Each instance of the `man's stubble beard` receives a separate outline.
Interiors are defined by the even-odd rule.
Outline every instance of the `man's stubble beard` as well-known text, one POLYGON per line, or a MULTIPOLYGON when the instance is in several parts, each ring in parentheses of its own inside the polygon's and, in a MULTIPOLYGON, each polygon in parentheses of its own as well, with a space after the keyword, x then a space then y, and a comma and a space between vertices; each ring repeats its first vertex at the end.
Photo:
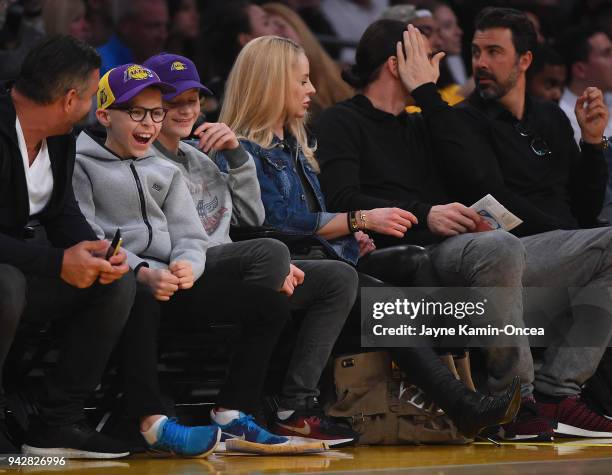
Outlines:
POLYGON ((518 61, 514 66, 507 80, 502 83, 498 83, 497 79, 486 88, 482 88, 477 84, 477 89, 481 98, 487 100, 498 100, 506 95, 511 90, 515 87, 518 81, 519 74, 518 61))

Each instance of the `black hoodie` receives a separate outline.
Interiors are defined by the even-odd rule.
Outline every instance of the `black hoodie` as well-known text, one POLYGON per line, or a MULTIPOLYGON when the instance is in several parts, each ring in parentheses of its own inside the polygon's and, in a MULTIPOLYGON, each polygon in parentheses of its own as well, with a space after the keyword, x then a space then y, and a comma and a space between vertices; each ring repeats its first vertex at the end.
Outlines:
POLYGON ((427 217, 432 206, 445 204, 450 201, 443 179, 444 169, 439 165, 446 160, 456 161, 471 153, 469 131, 464 129, 458 116, 440 97, 433 82, 421 86, 413 91, 413 97, 423 110, 422 114, 409 114, 402 112, 397 116, 375 108, 366 96, 359 95, 329 108, 318 117, 314 130, 318 143, 316 154, 321 166, 320 182, 330 211, 344 211, 385 207, 398 207, 411 212, 418 218, 419 224, 406 233, 403 240, 387 236, 376 236, 377 246, 382 247, 404 243, 425 245, 442 241, 442 237, 433 234, 427 227, 427 217))

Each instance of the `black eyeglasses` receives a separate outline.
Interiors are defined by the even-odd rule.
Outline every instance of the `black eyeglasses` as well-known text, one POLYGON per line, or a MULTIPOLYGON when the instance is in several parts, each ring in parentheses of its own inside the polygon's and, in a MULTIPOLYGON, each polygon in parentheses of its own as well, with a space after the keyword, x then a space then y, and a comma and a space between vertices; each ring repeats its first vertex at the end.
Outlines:
POLYGON ((161 123, 165 118, 167 110, 163 108, 154 108, 150 109, 141 107, 130 107, 126 108, 118 107, 110 107, 109 109, 117 110, 122 111, 128 113, 131 119, 136 122, 143 122, 148 112, 149 113, 152 121, 156 123, 161 123))
POLYGON ((523 137, 530 139, 530 145, 531 149, 538 157, 545 158, 549 157, 552 153, 546 141, 541 137, 534 134, 527 130, 527 129, 523 123, 519 121, 515 121, 514 126, 515 130, 523 137))

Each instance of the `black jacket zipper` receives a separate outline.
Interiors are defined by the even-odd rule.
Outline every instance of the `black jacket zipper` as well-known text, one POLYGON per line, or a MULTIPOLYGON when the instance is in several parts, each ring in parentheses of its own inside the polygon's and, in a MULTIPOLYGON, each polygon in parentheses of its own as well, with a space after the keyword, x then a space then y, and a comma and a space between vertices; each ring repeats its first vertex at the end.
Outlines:
POLYGON ((147 227, 148 231, 148 240, 147 245, 143 252, 147 250, 150 246, 152 241, 152 227, 148 219, 146 209, 146 203, 140 179, 133 162, 130 164, 130 168, 134 176, 136 183, 139 195, 142 216, 144 222, 147 227))

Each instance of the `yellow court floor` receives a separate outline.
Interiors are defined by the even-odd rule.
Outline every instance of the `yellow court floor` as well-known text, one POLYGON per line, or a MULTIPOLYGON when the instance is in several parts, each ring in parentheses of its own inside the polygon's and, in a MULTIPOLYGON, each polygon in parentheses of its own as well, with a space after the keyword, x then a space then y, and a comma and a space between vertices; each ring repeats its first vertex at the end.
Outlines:
MULTIPOLYGON (((383 475, 404 473, 434 475, 478 475, 483 474, 506 475, 524 474, 535 475, 612 475, 612 439, 592 441, 571 441, 560 443, 534 444, 505 444, 499 447, 486 443, 478 443, 468 446, 453 447, 445 446, 409 446, 348 448, 317 455, 282 456, 214 455, 206 459, 155 459, 139 456, 113 461, 70 461, 66 467, 54 469, 29 468, 21 470, 29 472, 37 471, 91 475, 151 475, 174 474, 188 475, 209 474, 320 473, 375 473, 383 475)), ((11 469, 5 471, 9 475, 17 472, 11 469)))

